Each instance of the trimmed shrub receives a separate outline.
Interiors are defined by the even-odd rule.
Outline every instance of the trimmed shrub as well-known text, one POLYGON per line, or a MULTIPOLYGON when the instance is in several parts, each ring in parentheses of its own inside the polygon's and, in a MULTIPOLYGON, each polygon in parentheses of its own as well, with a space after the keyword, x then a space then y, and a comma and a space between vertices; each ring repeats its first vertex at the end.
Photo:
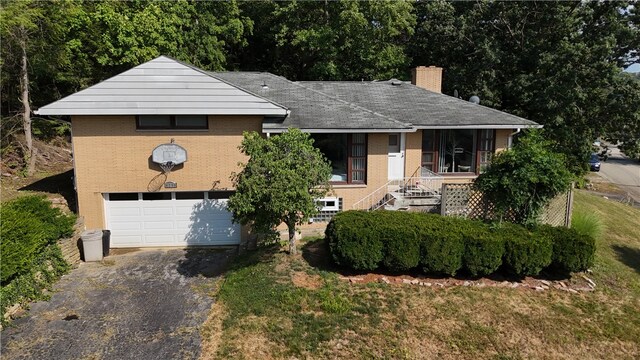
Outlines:
POLYGON ((329 244, 330 250, 334 260, 337 264, 357 270, 375 270, 383 260, 383 251, 384 247, 370 213, 359 211, 347 211, 336 214, 327 227, 325 234, 329 244))
POLYGON ((518 276, 527 276, 539 274, 541 270, 550 265, 552 258, 552 244, 549 238, 538 233, 528 231, 526 228, 508 223, 503 223, 494 231, 503 239, 505 246, 505 251, 503 260, 503 264, 506 270, 518 276))
POLYGON ((462 266, 462 258, 464 250, 464 245, 461 231, 455 231, 458 218, 448 218, 433 214, 415 214, 414 221, 417 227, 421 245, 421 256, 420 263, 424 271, 428 273, 436 273, 453 276, 462 266))
POLYGON ((470 223, 476 223, 477 225, 473 225, 466 229, 463 240, 465 245, 463 260, 464 268, 473 276, 481 276, 490 274, 496 271, 502 264, 502 258, 504 254, 504 242, 501 237, 489 231, 484 224, 470 221, 470 223))
POLYGON ((384 252, 383 263, 386 268, 392 271, 399 271, 408 270, 417 267, 420 260, 420 243, 413 226, 408 226, 407 222, 392 222, 382 221, 378 226, 377 231, 379 232, 380 238, 384 246, 384 252))
POLYGON ((572 228, 554 227, 546 225, 542 225, 537 230, 541 236, 546 236, 552 243, 553 253, 551 267, 555 269, 567 272, 571 272, 584 271, 593 265, 595 253, 595 239, 588 235, 582 234, 572 228))

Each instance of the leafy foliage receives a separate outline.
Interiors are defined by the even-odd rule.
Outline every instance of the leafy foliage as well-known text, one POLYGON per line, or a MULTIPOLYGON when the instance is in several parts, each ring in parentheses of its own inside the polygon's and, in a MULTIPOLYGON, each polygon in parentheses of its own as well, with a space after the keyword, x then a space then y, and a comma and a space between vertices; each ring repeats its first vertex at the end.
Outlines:
POLYGON ((449 218, 431 214, 416 215, 416 225, 419 232, 421 243, 421 257, 420 264, 425 272, 432 273, 449 275, 454 276, 462 267, 462 257, 464 252, 463 233, 463 227, 459 226, 462 223, 455 218, 449 218))
POLYGON ((358 270, 373 270, 379 267, 384 257, 384 245, 372 219, 363 212, 359 212, 347 211, 338 213, 328 225, 325 232, 334 261, 340 265, 358 270))
POLYGON ((489 225, 481 222, 460 218, 428 214, 382 211, 367 212, 361 211, 345 211, 337 214, 329 224, 325 233, 333 259, 337 264, 350 269, 370 271, 382 266, 391 271, 406 271, 421 266, 424 272, 454 276, 461 268, 473 276, 489 275, 501 268, 517 276, 537 275, 545 268, 571 272, 584 270, 592 265, 595 251, 595 243, 592 237, 583 235, 572 229, 561 227, 541 226, 530 230, 520 225, 507 223, 489 225))
POLYGON ((323 2, 304 1, 245 3, 240 5, 245 14, 255 21, 255 31, 248 41, 249 45, 240 51, 239 58, 240 68, 248 70, 262 69, 271 71, 294 80, 362 80, 385 79, 404 74, 408 60, 404 50, 405 44, 411 34, 416 20, 411 2, 405 1, 364 2, 348 0, 323 2))
POLYGON ((598 135, 621 134, 626 127, 636 128, 634 137, 638 140, 637 123, 638 92, 623 86, 620 77, 622 68, 637 62, 640 43, 639 8, 631 6, 629 1, 583 2, 550 1, 540 2, 502 2, 498 1, 456 2, 434 1, 416 3, 417 19, 416 31, 407 51, 412 58, 412 65, 435 64, 444 67, 444 92, 452 95, 455 88, 464 99, 478 94, 483 104, 539 122, 545 126, 543 131, 546 138, 553 140, 554 149, 565 154, 571 171, 577 174, 584 173, 591 143, 598 135), (634 107, 637 114, 631 117, 627 116, 634 107))
POLYGON ((465 248, 463 258, 463 265, 465 270, 469 272, 472 276, 481 276, 490 274, 496 271, 502 264, 502 259, 504 252, 504 242, 502 237, 495 234, 490 233, 486 227, 478 223, 472 231, 466 232, 463 240, 465 248))
POLYGON ((282 223, 286 224, 289 230, 290 252, 295 254, 295 226, 303 224, 312 216, 318 213, 318 206, 315 199, 325 197, 329 190, 329 180, 331 172, 330 164, 319 149, 315 148, 309 134, 304 133, 297 129, 291 129, 284 133, 266 138, 255 132, 245 133, 240 150, 250 158, 241 172, 233 176, 236 193, 229 198, 228 207, 234 216, 234 221, 244 224, 252 224, 253 228, 260 232, 269 232, 282 223))
POLYGON ((70 266, 65 260, 59 247, 54 243, 45 247, 32 262, 28 270, 15 278, 10 283, 3 285, 0 291, 0 321, 4 326, 9 320, 4 316, 7 308, 16 304, 24 305, 31 301, 46 298, 43 294, 43 290, 48 288, 64 274, 69 271, 70 266))
POLYGON ((547 203, 557 195, 569 189, 573 176, 567 169, 563 156, 551 150, 551 143, 542 139, 541 135, 534 130, 523 137, 510 149, 499 153, 494 156, 487 171, 478 177, 474 185, 489 200, 493 203, 498 213, 503 216, 509 212, 513 213, 516 223, 525 224, 535 224, 541 211, 547 203))
POLYGON ((2 260, 0 264, 1 274, 0 281, 4 284, 19 275, 29 272, 34 260, 38 257, 46 246, 52 244, 58 239, 72 234, 75 217, 64 214, 58 209, 51 207, 51 203, 43 197, 37 196, 25 196, 4 204, 0 210, 0 215, 2 219, 2 226, 0 230, 2 260))
POLYGON ((539 230, 542 235, 550 238, 553 244, 553 254, 551 267, 567 272, 573 272, 586 270, 593 265, 595 250, 595 239, 588 235, 582 234, 575 230, 570 228, 560 228, 543 225, 539 230))
POLYGON ((508 223, 503 223, 495 229, 494 233, 503 239, 505 246, 505 252, 503 260, 503 264, 509 272, 520 276, 537 275, 543 269, 550 265, 552 258, 552 243, 550 238, 531 231, 523 227, 508 223))

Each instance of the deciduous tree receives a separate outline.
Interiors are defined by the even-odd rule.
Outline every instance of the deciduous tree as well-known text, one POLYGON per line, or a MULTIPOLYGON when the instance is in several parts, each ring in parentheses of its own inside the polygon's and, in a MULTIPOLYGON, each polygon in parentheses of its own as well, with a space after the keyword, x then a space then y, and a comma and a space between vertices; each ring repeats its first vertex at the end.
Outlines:
POLYGON ((569 189, 573 176, 566 167, 563 154, 553 152, 550 142, 543 139, 537 131, 531 131, 519 139, 513 148, 499 153, 493 158, 487 171, 480 175, 473 185, 494 205, 497 212, 502 217, 509 213, 514 215, 514 222, 528 225, 535 224, 540 213, 546 204, 557 195, 569 189))
POLYGON ((255 132, 245 133, 240 149, 249 158, 242 171, 233 176, 236 193, 229 198, 228 207, 233 214, 234 221, 244 224, 251 224, 256 231, 268 233, 283 223, 287 226, 289 237, 289 253, 296 254, 295 236, 296 226, 305 223, 312 216, 318 213, 318 206, 315 199, 322 198, 329 192, 330 164, 321 152, 313 146, 313 141, 308 134, 296 129, 289 129, 286 133, 266 138, 255 132))

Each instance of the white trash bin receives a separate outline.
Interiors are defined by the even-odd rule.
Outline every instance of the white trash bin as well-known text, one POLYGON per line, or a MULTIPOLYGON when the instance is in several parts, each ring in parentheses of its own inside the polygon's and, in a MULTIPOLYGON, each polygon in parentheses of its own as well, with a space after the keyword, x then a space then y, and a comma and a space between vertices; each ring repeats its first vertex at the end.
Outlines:
POLYGON ((85 262, 100 261, 103 259, 103 234, 102 230, 93 229, 85 231, 81 234, 83 249, 84 258, 85 262))

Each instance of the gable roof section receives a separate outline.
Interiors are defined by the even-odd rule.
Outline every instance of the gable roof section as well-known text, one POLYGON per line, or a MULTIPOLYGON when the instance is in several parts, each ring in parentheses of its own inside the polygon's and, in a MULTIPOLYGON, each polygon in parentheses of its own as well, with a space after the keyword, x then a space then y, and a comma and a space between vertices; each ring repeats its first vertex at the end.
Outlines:
POLYGON ((386 116, 401 120, 419 128, 500 128, 541 127, 537 123, 511 114, 446 95, 433 92, 423 89, 409 83, 403 82, 399 85, 393 85, 391 81, 354 82, 310 81, 301 81, 301 85, 330 95, 346 102, 356 104, 386 116))
POLYGON ((248 115, 287 116, 287 108, 263 97, 250 93, 219 79, 204 71, 165 56, 161 56, 104 81, 40 108, 35 113, 41 115, 178 115, 248 115))
POLYGON ((416 130, 411 125, 354 103, 343 100, 305 86, 301 84, 267 72, 213 72, 212 76, 219 78, 246 90, 272 100, 285 106, 290 110, 290 114, 285 118, 266 119, 263 125, 263 132, 282 132, 292 127, 311 132, 386 132, 390 131, 404 132, 412 132, 416 130))

